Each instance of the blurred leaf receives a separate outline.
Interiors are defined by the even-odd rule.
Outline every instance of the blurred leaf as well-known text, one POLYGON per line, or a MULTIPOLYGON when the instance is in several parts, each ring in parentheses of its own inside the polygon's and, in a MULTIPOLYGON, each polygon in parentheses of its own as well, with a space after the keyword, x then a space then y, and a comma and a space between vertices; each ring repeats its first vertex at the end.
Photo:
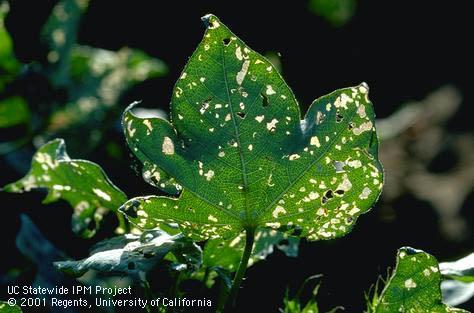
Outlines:
POLYGON ((52 13, 43 28, 42 33, 43 38, 49 47, 49 52, 47 57, 50 64, 48 71, 52 82, 54 86, 59 87, 64 86, 70 83, 69 70, 71 59, 71 54, 76 42, 81 16, 88 6, 88 0, 60 0, 53 9, 52 13))
POLYGON ((437 261, 434 257, 422 251, 407 247, 403 247, 398 250, 396 267, 381 294, 369 304, 367 312, 372 313, 388 313, 409 312, 426 313, 449 312, 468 312, 464 310, 449 307, 442 302, 442 297, 440 288, 441 276, 437 261))
POLYGON ((282 74, 282 67, 281 54, 277 52, 272 51, 268 51, 270 52, 265 53, 265 58, 273 65, 275 69, 277 69, 280 74, 282 74))
POLYGON ((66 152, 65 144, 62 139, 56 139, 42 146, 34 155, 30 171, 25 177, 18 181, 5 186, 4 190, 10 192, 23 192, 38 188, 48 188, 48 194, 43 203, 48 203, 63 199, 69 202, 74 209, 72 220, 72 227, 74 232, 85 237, 90 237, 94 235, 103 217, 109 210, 116 211, 121 204, 127 200, 126 195, 111 182, 101 168, 97 164, 84 160, 70 159, 66 152))
POLYGON ((344 26, 348 22, 349 22, 355 13, 357 2, 356 0, 309 0, 309 7, 311 11, 325 19, 329 23, 336 27, 340 27, 344 26))
POLYGON ((60 0, 54 8, 42 32, 43 39, 50 48, 48 55, 49 64, 45 65, 41 72, 46 73, 53 85, 58 91, 65 92, 66 98, 65 103, 51 115, 47 129, 40 137, 45 141, 55 137, 74 138, 75 140, 70 142, 69 147, 74 152, 86 154, 104 140, 104 134, 119 112, 113 108, 118 105, 121 96, 129 89, 135 85, 147 79, 164 75, 167 71, 166 65, 160 60, 151 57, 139 50, 127 48, 123 48, 118 51, 111 51, 77 44, 77 36, 82 14, 87 10, 89 0, 60 0), (91 130, 84 133, 84 129, 91 130))
POLYGON ((14 54, 13 48, 13 44, 10 36, 4 25, 4 20, 9 10, 8 2, 4 1, 0 1, 0 92, 4 90, 5 85, 14 79, 18 73, 20 69, 20 64, 17 60, 14 54))
MULTIPOLYGON (((243 233, 231 240, 215 239, 211 239, 205 244, 203 252, 203 265, 209 267, 220 267, 233 272, 237 270, 244 249, 245 241, 245 237, 243 233)), ((280 249, 288 256, 293 257, 297 257, 298 251, 299 238, 289 236, 286 234, 278 231, 267 229, 260 229, 256 234, 252 254, 249 261, 249 267, 259 261, 263 260, 274 251, 274 247, 280 249)))
POLYGON ((16 305, 12 306, 7 303, 8 302, 0 301, 0 312, 3 313, 21 313, 22 311, 20 307, 16 305))
POLYGON ((441 283, 441 289, 443 294, 443 298, 446 303, 450 305, 459 305, 471 299, 474 295, 474 253, 471 254, 454 262, 444 262, 439 264, 441 273, 446 280, 441 283))
POLYGON ((461 281, 455 280, 445 280, 441 282, 441 289, 443 297, 443 301, 448 305, 455 306, 466 302, 470 300, 474 295, 474 283, 466 283, 461 281))
POLYGON ((456 280, 463 282, 474 282, 474 253, 472 253, 465 257, 453 262, 444 262, 439 264, 440 269, 443 276, 456 280))
POLYGON ((28 105, 24 99, 20 97, 14 96, 4 99, 0 100, 0 129, 15 126, 19 124, 28 124, 30 117, 30 113, 28 105))
MULTIPOLYGON (((308 283, 323 276, 318 274, 308 277, 302 284, 294 296, 290 297, 288 289, 286 292, 283 302, 283 308, 279 310, 279 312, 286 313, 316 313, 320 312, 316 298, 318 294, 321 283, 322 282, 318 282, 313 289, 310 297, 306 302, 302 298, 302 294, 308 284, 308 283)), ((334 313, 345 309, 339 306, 334 308, 326 313, 334 313)))
POLYGON ((105 240, 99 243, 93 248, 89 257, 78 261, 64 261, 55 263, 56 268, 72 276, 79 277, 89 270, 95 270, 102 273, 119 274, 126 274, 142 280, 146 277, 142 276, 153 269, 159 261, 163 259, 165 255, 171 252, 181 260, 187 264, 198 267, 200 264, 201 249, 189 239, 181 235, 170 235, 162 231, 154 231, 146 232, 141 235, 128 234, 105 240))
MULTIPOLYGON (((47 239, 33 222, 27 215, 20 214, 21 226, 16 238, 16 246, 21 253, 34 263, 36 270, 36 274, 30 286, 37 287, 54 288, 56 286, 70 286, 70 280, 57 272, 53 266, 53 262, 60 260, 65 258, 65 254, 59 250, 47 239)), ((51 307, 51 313, 64 313, 62 312, 74 313, 75 311, 73 307, 51 307)), ((55 296, 50 294, 37 295, 36 297, 50 299, 55 296)))
POLYGON ((73 149, 83 151, 85 147, 93 147, 102 141, 102 135, 105 130, 104 122, 110 114, 117 115, 113 110, 119 103, 120 97, 128 90, 138 83, 151 78, 165 75, 167 71, 166 65, 160 60, 151 57, 136 49, 123 48, 118 51, 112 51, 84 46, 76 45, 72 51, 70 74, 71 79, 68 88, 69 99, 67 104, 52 114, 48 128, 48 133, 54 134, 69 138, 76 138, 73 149), (89 133, 84 134, 84 128, 91 129, 89 133))
POLYGON ((8 153, 15 150, 24 143, 28 141, 29 136, 31 133, 31 127, 30 120, 31 122, 30 110, 27 103, 24 98, 17 96, 11 96, 6 98, 0 99, 0 155, 8 153))
POLYGON ((175 87, 171 103, 172 123, 156 118, 139 118, 128 109, 124 112, 123 125, 129 149, 150 169, 159 168, 177 181, 184 188, 178 199, 165 197, 140 197, 129 201, 121 208, 134 224, 142 228, 153 228, 163 223, 177 223, 183 232, 197 240, 237 237, 242 230, 262 226, 277 229, 281 227, 299 229, 299 235, 310 240, 326 240, 347 234, 361 214, 367 212, 377 199, 382 187, 383 171, 377 156, 378 145, 374 125, 374 115, 366 84, 338 90, 314 101, 303 120, 295 97, 278 72, 265 58, 250 49, 213 15, 208 15, 203 18, 207 26, 204 38, 188 62, 175 87))

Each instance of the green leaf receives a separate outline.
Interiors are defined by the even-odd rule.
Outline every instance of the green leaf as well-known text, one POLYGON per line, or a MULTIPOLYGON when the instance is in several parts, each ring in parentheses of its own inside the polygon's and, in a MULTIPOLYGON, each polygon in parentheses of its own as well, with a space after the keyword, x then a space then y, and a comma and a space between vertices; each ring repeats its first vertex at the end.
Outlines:
POLYGON ((171 252, 186 264, 196 267, 200 266, 201 249, 189 239, 180 234, 172 236, 162 231, 150 231, 140 235, 128 234, 105 240, 96 245, 92 250, 89 257, 85 259, 77 261, 69 261, 55 262, 55 267, 60 270, 70 275, 77 277, 81 276, 89 270, 95 270, 102 273, 121 274, 126 274, 139 279, 143 279, 143 274, 148 272, 154 268, 158 262, 162 260, 167 254, 171 252))
POLYGON ((463 258, 453 262, 444 262, 439 264, 440 269, 443 276, 456 280, 464 282, 474 282, 474 253, 473 253, 463 258))
POLYGON ((155 167, 173 177, 183 189, 178 199, 157 196, 135 198, 121 208, 137 226, 150 229, 164 223, 177 223, 184 233, 198 240, 236 237, 242 230, 262 226, 274 228, 298 229, 298 234, 311 240, 331 239, 345 235, 350 231, 359 215, 368 211, 380 194, 383 181, 383 169, 377 158, 378 145, 374 125, 374 114, 372 105, 368 98, 368 88, 366 84, 338 90, 314 101, 302 121, 299 106, 292 92, 278 72, 269 61, 249 48, 212 14, 202 18, 207 25, 203 40, 189 60, 174 89, 171 104, 171 123, 160 118, 138 118, 129 108, 124 112, 123 125, 127 142, 134 154, 152 171, 155 167))
POLYGON ((21 313, 22 311, 20 307, 16 305, 10 306, 8 303, 4 301, 0 301, 0 312, 3 313, 21 313))
POLYGON ((440 288, 441 276, 439 269, 437 260, 429 254, 422 251, 407 247, 404 247, 398 250, 396 267, 382 292, 368 308, 368 312, 375 313, 415 312, 420 313, 455 312, 468 312, 464 310, 449 307, 442 302, 442 297, 440 288))
POLYGON ((43 29, 42 35, 45 42, 50 49, 48 56, 48 63, 42 69, 47 75, 54 86, 66 92, 68 101, 51 115, 47 129, 41 136, 45 141, 55 137, 76 138, 68 144, 71 151, 86 154, 98 145, 104 142, 105 131, 115 119, 119 113, 117 107, 120 103, 120 97, 133 86, 147 79, 165 75, 167 71, 167 67, 161 60, 154 58, 139 50, 126 47, 113 51, 76 44, 81 18, 88 6, 88 0, 60 0, 53 9, 51 14, 43 29), (94 130, 84 134, 85 128, 94 130))
POLYGON ((355 13, 357 5, 357 0, 309 0, 309 7, 311 11, 325 19, 329 23, 336 27, 341 27, 350 21, 355 13))
POLYGON ((71 52, 71 60, 68 73, 71 82, 67 85, 69 98, 67 103, 51 115, 46 135, 52 134, 66 138, 76 138, 69 146, 72 151, 79 151, 83 152, 104 142, 103 136, 108 126, 107 124, 114 120, 118 113, 117 107, 120 103, 120 99, 126 91, 144 80, 165 75, 167 71, 167 67, 161 60, 151 57, 137 49, 123 48, 117 51, 112 51, 85 46, 75 45, 71 52), (84 135, 83 128, 95 130, 84 135))
POLYGON ((49 74, 52 82, 55 86, 64 86, 70 83, 68 72, 71 60, 71 53, 76 43, 81 16, 88 6, 88 0, 60 0, 55 6, 42 31, 42 35, 50 50, 47 57, 50 64, 49 74))
POLYGON ((4 90, 5 85, 12 81, 19 72, 21 64, 19 63, 14 54, 13 45, 12 39, 4 25, 4 21, 7 14, 9 10, 9 3, 3 0, 0 4, 0 92, 4 90))
MULTIPOLYGON (((303 282, 294 296, 290 297, 288 288, 283 301, 283 307, 279 312, 286 313, 316 313, 320 312, 316 298, 318 294, 321 282, 317 282, 312 291, 310 298, 306 302, 302 298, 302 293, 310 282, 318 278, 322 277, 322 275, 318 274, 309 277, 303 282)), ((345 308, 338 306, 325 313, 334 313, 345 308)))
MULTIPOLYGON (((243 233, 231 240, 218 239, 212 239, 206 242, 203 251, 203 265, 207 267, 220 267, 228 270, 232 272, 236 270, 239 264, 244 249, 245 241, 245 237, 243 233)), ((287 256, 294 257, 298 256, 298 249, 299 239, 295 237, 291 237, 284 233, 269 229, 262 229, 256 232, 252 254, 249 260, 249 267, 259 261, 263 260, 274 251, 275 247, 283 251, 287 256)))
POLYGON ((23 178, 4 187, 4 191, 21 193, 40 188, 48 188, 48 194, 43 203, 50 203, 62 199, 66 200, 74 209, 72 220, 72 228, 74 232, 86 237, 93 236, 105 214, 109 211, 116 211, 119 206, 127 200, 126 195, 112 183, 101 168, 96 164, 86 160, 70 159, 66 152, 65 142, 61 139, 56 139, 42 146, 34 155, 29 173, 23 178))
POLYGON ((22 98, 17 96, 13 96, 5 99, 0 100, 0 128, 6 128, 28 123, 30 118, 30 113, 27 102, 22 98))

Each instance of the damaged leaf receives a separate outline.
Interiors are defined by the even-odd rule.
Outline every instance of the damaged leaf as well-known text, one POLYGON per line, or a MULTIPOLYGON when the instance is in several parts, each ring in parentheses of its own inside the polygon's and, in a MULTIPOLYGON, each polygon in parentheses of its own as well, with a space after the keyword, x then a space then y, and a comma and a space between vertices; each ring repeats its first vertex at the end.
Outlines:
POLYGON ((467 313, 467 311, 449 307, 442 302, 442 297, 440 288, 441 276, 437 260, 431 255, 420 250, 416 250, 407 246, 398 250, 397 257, 397 264, 390 278, 387 282, 382 292, 369 306, 367 313, 387 313, 410 312, 425 313, 452 312, 467 313))
POLYGON ((314 101, 302 119, 300 109, 293 93, 273 65, 261 55, 252 50, 213 15, 207 15, 203 19, 207 27, 202 41, 189 60, 175 86, 171 102, 171 122, 157 118, 138 118, 129 107, 123 115, 123 126, 127 142, 132 151, 159 181, 162 172, 174 178, 182 189, 179 198, 149 196, 132 199, 120 209, 140 228, 151 228, 167 223, 177 223, 183 232, 197 240, 212 238, 235 238, 244 229, 254 229, 260 226, 276 229, 296 229, 299 236, 314 240, 332 239, 347 234, 359 216, 369 210, 379 196, 383 182, 383 169, 377 157, 378 143, 374 125, 374 111, 368 96, 368 86, 364 84, 335 91, 314 101))
POLYGON ((44 188, 48 189, 48 194, 43 203, 50 203, 62 199, 66 200, 74 209, 72 220, 72 228, 74 232, 85 237, 90 237, 94 235, 104 215, 109 211, 116 211, 119 206, 128 199, 126 195, 112 183, 101 168, 96 164, 87 160, 70 159, 67 154, 65 144, 62 139, 56 139, 44 145, 34 154, 29 173, 23 178, 16 182, 4 186, 5 191, 18 193, 27 192, 33 189, 44 188))
POLYGON ((126 274, 143 280, 145 274, 150 270, 169 253, 173 253, 174 257, 188 266, 198 268, 201 263, 201 249, 189 239, 180 234, 176 235, 170 235, 162 231, 157 230, 144 233, 140 235, 128 234, 105 240, 96 245, 92 250, 89 257, 78 261, 69 261, 55 262, 55 267, 60 270, 70 275, 77 277, 81 276, 89 270, 95 270, 102 273, 117 274, 126 274))

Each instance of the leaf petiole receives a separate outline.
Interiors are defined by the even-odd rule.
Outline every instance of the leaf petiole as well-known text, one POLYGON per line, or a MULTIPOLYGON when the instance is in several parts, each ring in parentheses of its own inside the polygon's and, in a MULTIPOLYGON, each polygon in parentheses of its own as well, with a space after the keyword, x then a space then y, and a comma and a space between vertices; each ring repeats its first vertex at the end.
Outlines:
POLYGON ((247 268, 250 257, 251 256, 255 239, 255 234, 256 228, 245 228, 245 236, 246 240, 243 254, 236 273, 234 279, 231 290, 230 289, 229 295, 225 302, 225 311, 230 311, 235 306, 239 290, 247 268))

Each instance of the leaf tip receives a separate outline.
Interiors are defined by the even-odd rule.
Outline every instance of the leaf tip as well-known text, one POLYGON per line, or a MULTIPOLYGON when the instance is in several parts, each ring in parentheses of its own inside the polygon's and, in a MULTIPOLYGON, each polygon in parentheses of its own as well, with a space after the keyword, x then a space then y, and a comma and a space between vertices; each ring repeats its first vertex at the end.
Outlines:
POLYGON ((130 111, 136 106, 142 102, 141 100, 139 101, 134 101, 130 104, 127 107, 124 111, 124 114, 130 111))
POLYGON ((359 87, 363 87, 367 89, 368 92, 370 90, 369 85, 365 82, 361 82, 359 85, 359 87))
POLYGON ((424 253, 424 251, 407 246, 405 246, 398 249, 398 255, 402 255, 404 254, 409 255, 413 255, 421 253, 424 253))
POLYGON ((218 18, 213 14, 209 13, 201 17, 201 21, 203 22, 206 28, 212 29, 216 28, 220 26, 220 22, 218 18))
POLYGON ((125 119, 128 114, 134 114, 130 111, 134 108, 143 101, 141 101, 141 100, 139 101, 135 101, 128 105, 124 111, 122 115, 122 124, 123 128, 124 126, 125 119))

